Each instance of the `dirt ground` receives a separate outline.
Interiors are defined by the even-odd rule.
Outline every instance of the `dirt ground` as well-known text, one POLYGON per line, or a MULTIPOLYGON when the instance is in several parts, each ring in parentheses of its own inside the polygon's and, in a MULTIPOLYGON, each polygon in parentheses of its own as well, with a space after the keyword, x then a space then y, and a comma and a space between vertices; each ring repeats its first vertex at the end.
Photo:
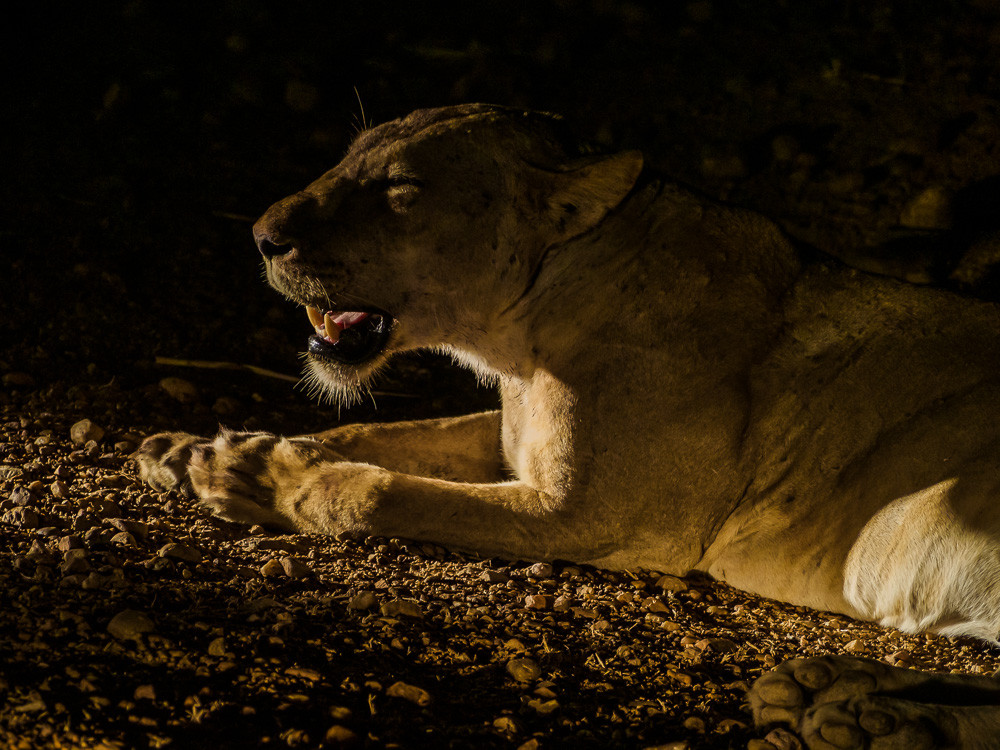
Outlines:
POLYGON ((406 358, 381 380, 372 401, 342 413, 312 401, 294 385, 309 324, 263 283, 249 225, 269 204, 332 167, 359 126, 427 106, 478 100, 562 112, 588 141, 644 149, 649 164, 708 194, 770 214, 797 240, 858 265, 995 299, 1000 180, 1000 5, 996 2, 619 2, 571 0, 430 6, 418 3, 130 2, 66 5, 43 2, 9 32, 0 304, 0 746, 25 748, 160 747, 744 748, 761 737, 742 706, 744 688, 772 665, 794 655, 847 652, 930 669, 992 674, 1000 665, 1000 653, 979 642, 899 634, 837 616, 763 601, 707 580, 662 578, 654 570, 613 573, 526 561, 479 560, 404 540, 278 536, 214 520, 180 496, 152 492, 138 482, 128 456, 144 435, 168 428, 211 434, 221 425, 297 433, 351 421, 462 413, 496 403, 471 376, 428 354, 406 358), (198 367, 205 362, 252 366, 256 370, 198 367))

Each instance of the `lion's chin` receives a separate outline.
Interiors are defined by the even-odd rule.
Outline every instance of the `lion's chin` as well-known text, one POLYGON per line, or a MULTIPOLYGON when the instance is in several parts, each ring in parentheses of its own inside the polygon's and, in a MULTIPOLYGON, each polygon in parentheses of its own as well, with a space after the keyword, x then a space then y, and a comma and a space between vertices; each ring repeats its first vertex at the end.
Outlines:
POLYGON ((302 354, 305 364, 304 383, 309 395, 345 408, 359 402, 363 396, 369 392, 369 385, 377 373, 388 360, 388 356, 384 353, 360 365, 349 365, 314 356, 310 351, 302 354))

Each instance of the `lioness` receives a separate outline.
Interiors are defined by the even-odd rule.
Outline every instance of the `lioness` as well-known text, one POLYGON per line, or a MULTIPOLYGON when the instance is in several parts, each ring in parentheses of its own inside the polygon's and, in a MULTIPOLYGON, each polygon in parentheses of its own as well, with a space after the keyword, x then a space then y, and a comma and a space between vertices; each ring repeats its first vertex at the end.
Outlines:
MULTIPOLYGON (((644 567, 681 575, 697 569, 756 594, 903 628, 996 639, 1000 631, 1000 313, 997 306, 801 258, 771 222, 751 213, 715 205, 645 172, 639 151, 597 155, 574 149, 553 116, 482 105, 423 110, 360 134, 341 163, 303 190, 273 205, 253 228, 272 287, 304 306, 315 333, 308 342, 308 376, 343 402, 355 397, 393 353, 420 348, 443 349, 501 389, 502 411, 387 425, 356 425, 298 438, 225 431, 212 440, 173 432, 147 438, 137 457, 142 476, 156 488, 188 487, 217 514, 233 520, 329 534, 345 531, 427 540, 459 550, 524 559, 564 559, 612 568, 644 567)), ((760 680, 750 696, 759 722, 788 721, 812 747, 997 747, 1000 689, 990 680, 922 675, 864 661, 831 658, 791 662, 760 680), (965 707, 935 705, 959 682, 965 707), (919 687, 921 703, 882 693, 919 687)))

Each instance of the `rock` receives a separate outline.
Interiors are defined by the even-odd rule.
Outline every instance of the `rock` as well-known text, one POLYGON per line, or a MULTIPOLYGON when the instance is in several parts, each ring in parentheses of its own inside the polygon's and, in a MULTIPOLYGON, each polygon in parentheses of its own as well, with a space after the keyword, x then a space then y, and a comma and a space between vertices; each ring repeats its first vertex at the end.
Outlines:
POLYGON ((144 541, 148 538, 149 528, 146 523, 119 518, 110 518, 106 522, 114 528, 144 541))
POLYGON ((694 645, 699 651, 708 651, 718 653, 731 653, 739 650, 739 645, 730 639, 722 638, 707 638, 697 641, 694 645))
POLYGON ((69 493, 68 485, 64 481, 56 479, 49 487, 50 491, 54 497, 61 499, 68 497, 69 493))
POLYGON ((424 615, 421 607, 417 601, 405 599, 396 599, 385 602, 381 605, 380 610, 383 615, 388 617, 403 616, 418 618, 422 618, 424 615))
POLYGON ((153 631, 154 625, 151 619, 144 613, 134 610, 124 610, 114 616, 107 626, 107 632, 118 640, 140 640, 142 634, 153 631))
POLYGON ((198 397, 198 390, 191 382, 177 377, 168 377, 161 380, 159 383, 160 388, 166 392, 170 397, 182 403, 192 403, 196 401, 198 397))
POLYGON ((541 579, 546 579, 552 577, 553 573, 553 566, 546 562, 539 562, 530 566, 527 570, 527 575, 532 578, 541 579))
POLYGON ((643 601, 643 607, 646 611, 654 613, 665 613, 670 612, 670 609, 663 601, 656 597, 651 597, 643 601))
POLYGON ((343 747, 353 746, 359 744, 359 736, 352 730, 342 725, 333 725, 327 731, 325 735, 325 743, 329 745, 343 747))
POLYGON ((150 684, 144 684, 136 687, 133 696, 134 700, 156 700, 156 694, 154 686, 150 684))
POLYGON ((289 578, 304 578, 313 575, 313 571, 308 565, 293 557, 283 557, 280 562, 284 572, 289 578))
POLYGON ((432 701, 432 697, 425 689, 398 681, 386 688, 386 695, 405 699, 419 706, 428 706, 432 701))
POLYGON ((553 597, 539 594, 525 596, 524 600, 524 604, 527 609, 541 610, 550 608, 553 603, 553 597))
POLYGON ((86 444, 91 441, 99 442, 105 436, 105 430, 88 419, 84 419, 74 423, 70 429, 70 437, 73 443, 80 445, 86 444))
POLYGON ((34 529, 39 528, 42 524, 42 520, 40 514, 31 508, 25 507, 16 507, 5 512, 0 520, 5 523, 27 529, 34 529))
POLYGON ((224 657, 226 654, 226 647, 225 640, 223 637, 219 637, 212 640, 207 647, 207 652, 210 656, 219 657, 224 657))
POLYGON ((670 575, 663 575, 656 581, 655 586, 668 593, 677 593, 687 591, 689 588, 688 584, 678 577, 670 575))
POLYGON ((899 221, 902 226, 911 228, 926 229, 945 229, 950 228, 952 219, 952 198, 950 192, 941 186, 932 186, 927 188, 915 197, 902 209, 899 221))
POLYGON ((479 579, 489 584, 504 583, 510 580, 510 576, 501 571, 488 569, 483 571, 479 579))
POLYGON ((277 559, 271 557, 258 571, 266 578, 284 577, 286 575, 284 567, 277 559))
POLYGON ((349 609, 365 611, 374 607, 377 603, 377 597, 372 591, 362 591, 353 597, 347 605, 349 609))
POLYGON ((88 552, 84 549, 77 548, 66 551, 62 562, 59 567, 62 574, 65 575, 88 572, 91 568, 86 556, 88 552))
POLYGON ((549 700, 533 699, 528 701, 528 706, 534 710, 539 716, 547 716, 551 714, 560 707, 556 699, 549 700))
POLYGON ((309 668, 297 666, 293 666, 285 669, 284 674, 290 676, 308 680, 312 682, 318 682, 322 680, 322 674, 317 670, 309 668))
POLYGON ((557 611, 567 611, 573 606, 573 597, 567 594, 562 594, 556 598, 553 604, 553 608, 557 611))
POLYGON ((525 657, 520 657, 509 660, 506 666, 506 671, 516 680, 520 682, 531 682, 541 676, 541 669, 537 663, 532 659, 525 657))
POLYGON ((181 543, 168 543, 159 549, 158 556, 162 558, 167 558, 179 560, 192 563, 199 563, 203 558, 203 554, 197 549, 189 545, 181 543))
POLYGON ((64 553, 72 549, 84 548, 84 544, 81 538, 75 534, 71 534, 62 537, 57 540, 56 545, 57 550, 64 553))

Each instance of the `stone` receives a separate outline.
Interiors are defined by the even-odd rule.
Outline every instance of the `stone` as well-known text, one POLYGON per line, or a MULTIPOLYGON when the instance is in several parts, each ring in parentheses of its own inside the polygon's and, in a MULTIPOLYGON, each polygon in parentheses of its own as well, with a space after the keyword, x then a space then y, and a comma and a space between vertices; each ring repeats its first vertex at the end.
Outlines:
POLYGON ((479 579, 489 584, 504 583, 510 580, 510 576, 501 571, 488 569, 483 571, 479 579))
POLYGON ((165 544, 157 553, 159 557, 179 560, 192 563, 199 563, 203 558, 203 554, 197 549, 189 545, 174 542, 165 544))
POLYGON ((405 599, 396 599, 385 602, 381 605, 380 610, 383 615, 389 617, 404 616, 416 618, 422 618, 424 615, 422 609, 417 601, 405 599))
POLYGON ((506 671, 516 680, 520 682, 531 682, 541 676, 541 669, 537 663, 532 659, 525 657, 519 657, 510 660, 506 665, 506 671))
POLYGON ((553 603, 553 597, 539 594, 534 594, 525 596, 524 601, 524 606, 528 609, 542 610, 550 608, 553 603))
POLYGON ((70 437, 73 443, 83 445, 91 441, 99 442, 105 436, 105 430, 88 419, 84 419, 74 423, 70 429, 70 437))
POLYGON ((62 562, 59 567, 62 574, 66 575, 89 572, 90 565, 87 559, 87 553, 85 549, 77 548, 66 551, 62 562))
POLYGON ((663 575, 656 581, 655 586, 667 593, 677 593, 686 591, 690 588, 686 582, 676 576, 668 575, 663 575))
POLYGON ((431 695, 425 690, 419 687, 407 684, 401 681, 397 681, 391 685, 386 689, 386 696, 402 698, 419 706, 428 706, 432 701, 431 695))
POLYGON ((198 397, 198 390, 191 382, 177 377, 168 377, 162 379, 159 383, 160 388, 166 392, 170 397, 182 403, 192 403, 196 401, 198 397))
POLYGON ((353 610, 364 611, 369 610, 377 604, 377 597, 372 591, 361 591, 348 602, 348 608, 353 610))
POLYGON ((109 518, 106 523, 114 528, 144 541, 148 538, 149 528, 146 523, 120 518, 109 518))
POLYGON ((154 631, 154 622, 145 614, 135 610, 124 610, 113 617, 107 627, 107 632, 118 640, 140 640, 142 635, 154 631))
POLYGON ((259 568, 261 575, 267 578, 285 577, 286 576, 284 567, 281 562, 274 558, 271 558, 259 568))
POLYGON ((344 747, 357 745, 360 741, 359 736, 352 730, 342 725, 333 725, 327 731, 325 735, 325 742, 327 745, 344 747))
POLYGON ((546 579, 552 577, 553 573, 553 566, 546 562, 539 562, 530 566, 527 570, 527 575, 532 578, 541 579, 546 579))
POLYGON ((293 557, 283 557, 280 562, 284 572, 289 578, 303 578, 311 576, 313 572, 309 566, 301 561, 293 557))

